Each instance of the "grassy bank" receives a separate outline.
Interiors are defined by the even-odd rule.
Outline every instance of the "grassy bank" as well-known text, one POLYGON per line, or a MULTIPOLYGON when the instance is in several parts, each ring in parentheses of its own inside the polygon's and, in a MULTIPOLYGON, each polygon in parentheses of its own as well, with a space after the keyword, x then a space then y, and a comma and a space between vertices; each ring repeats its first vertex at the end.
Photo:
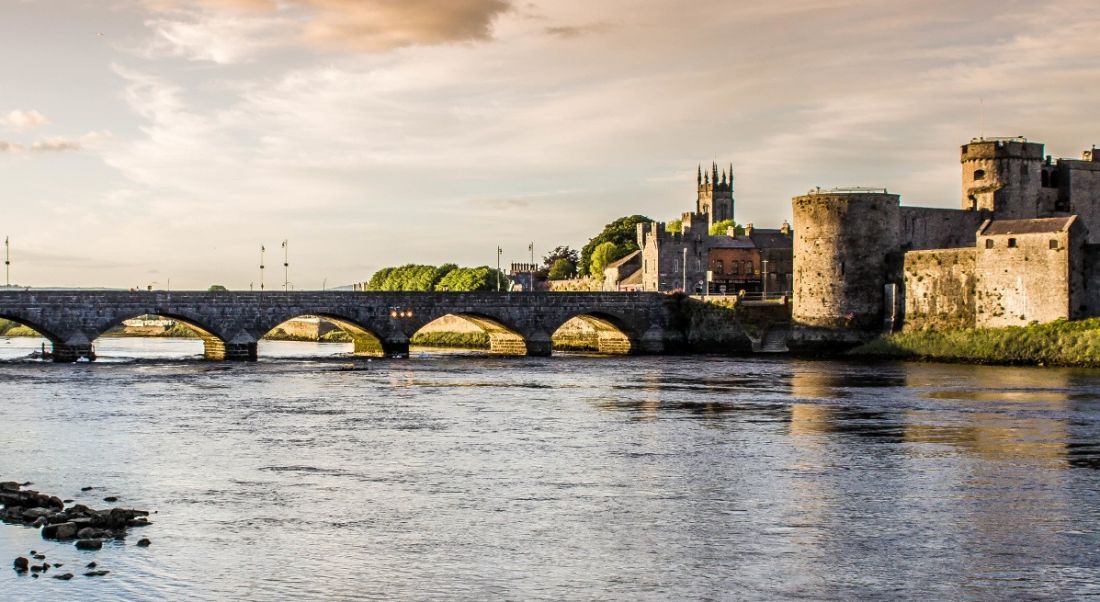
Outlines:
POLYGON ((853 356, 944 361, 991 364, 1022 364, 1100 367, 1100 317, 1086 320, 1062 321, 1018 327, 905 332, 886 336, 851 350, 848 354, 853 356))
POLYGON ((452 332, 436 331, 434 332, 417 332, 411 339, 410 343, 415 346, 440 347, 471 349, 488 349, 490 345, 490 339, 487 332, 452 332))
POLYGON ((37 337, 41 336, 38 332, 29 327, 8 320, 0 319, 0 336, 13 337, 37 337))

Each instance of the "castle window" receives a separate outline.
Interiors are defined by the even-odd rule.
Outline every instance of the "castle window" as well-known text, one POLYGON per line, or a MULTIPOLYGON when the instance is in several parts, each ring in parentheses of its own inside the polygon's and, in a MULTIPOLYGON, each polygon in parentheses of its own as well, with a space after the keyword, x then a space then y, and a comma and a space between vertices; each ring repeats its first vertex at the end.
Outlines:
POLYGON ((1049 186, 1056 188, 1060 186, 1060 177, 1058 171, 1054 171, 1050 173, 1049 186))
POLYGON ((1009 238, 1008 241, 1008 247, 1011 248, 1016 248, 1017 246, 1017 242, 1015 238, 1009 238))
POLYGON ((1048 172, 1044 170, 1041 174, 1041 187, 1050 187, 1050 177, 1048 172))
POLYGON ((985 247, 986 249, 990 249, 994 248, 994 243, 993 239, 986 239, 985 243, 985 247))
POLYGON ((1050 239, 1052 240, 1049 240, 1049 248, 1053 250, 1057 250, 1059 248, 1058 241, 1054 239, 1050 239))
POLYGON ((985 178, 986 174, 987 173, 983 170, 979 169, 974 171, 973 178, 976 180, 981 180, 985 178))

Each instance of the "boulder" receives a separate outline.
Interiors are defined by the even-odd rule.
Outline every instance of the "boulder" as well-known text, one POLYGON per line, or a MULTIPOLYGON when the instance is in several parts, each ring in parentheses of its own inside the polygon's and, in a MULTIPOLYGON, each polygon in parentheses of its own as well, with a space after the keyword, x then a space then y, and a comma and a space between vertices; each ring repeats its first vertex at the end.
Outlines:
POLYGON ((147 538, 143 538, 138 541, 136 545, 140 547, 147 547, 151 545, 151 541, 147 538))
POLYGON ((57 574, 53 575, 53 579, 63 580, 68 581, 66 580, 70 580, 75 576, 71 573, 66 573, 62 574, 57 574))
POLYGON ((0 482, 0 491, 19 491, 21 485, 15 482, 12 482, 0 482))
POLYGON ((109 503, 113 503, 118 501, 118 497, 116 496, 108 496, 102 500, 109 503))
POLYGON ((111 531, 90 527, 86 527, 78 530, 76 537, 81 540, 88 539, 104 539, 113 537, 115 535, 111 531))
POLYGON ((106 570, 96 570, 94 571, 90 571, 83 574, 87 577, 95 577, 108 575, 110 571, 106 570))
POLYGON ((75 544, 76 548, 82 550, 100 550, 103 545, 103 541, 100 539, 80 539, 75 544))
POLYGON ((14 560, 13 565, 14 569, 19 572, 24 572, 28 570, 29 566, 29 560, 24 557, 18 557, 14 560))
POLYGON ((42 528, 41 534, 43 538, 50 539, 65 540, 75 538, 81 528, 79 524, 75 522, 67 522, 58 524, 48 525, 42 528))

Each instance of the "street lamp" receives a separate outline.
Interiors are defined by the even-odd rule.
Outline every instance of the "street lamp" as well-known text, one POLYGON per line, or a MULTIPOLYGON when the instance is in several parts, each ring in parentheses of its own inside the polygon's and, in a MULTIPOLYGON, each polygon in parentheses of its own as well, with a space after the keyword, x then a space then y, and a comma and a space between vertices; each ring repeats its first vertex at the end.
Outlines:
POLYGON ((6 236, 5 239, 5 262, 6 282, 6 286, 11 286, 10 281, 10 238, 6 236))
POLYGON ((768 262, 767 258, 762 260, 763 269, 762 273, 763 283, 763 299, 766 300, 767 298, 767 291, 768 275, 767 266, 768 262))
POLYGON ((260 290, 263 291, 264 289, 264 271, 265 267, 264 263, 265 247, 262 243, 260 256, 261 254, 260 267, 260 290))
POLYGON ((681 290, 687 295, 686 279, 687 269, 687 260, 688 250, 686 246, 683 250, 682 277, 682 285, 681 290))
POLYGON ((282 247, 284 251, 284 292, 287 292, 289 289, 289 280, 288 276, 289 272, 288 255, 288 240, 284 240, 282 243, 282 247))
POLYGON ((497 292, 500 292, 501 288, 500 273, 500 260, 502 252, 502 248, 498 245, 497 250, 496 273, 497 292))

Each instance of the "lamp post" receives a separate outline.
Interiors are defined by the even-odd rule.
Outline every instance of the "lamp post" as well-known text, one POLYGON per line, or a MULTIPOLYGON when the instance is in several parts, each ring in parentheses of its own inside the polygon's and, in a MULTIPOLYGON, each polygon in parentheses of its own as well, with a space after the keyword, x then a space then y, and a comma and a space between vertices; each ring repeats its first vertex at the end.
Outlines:
POLYGON ((529 244, 529 249, 531 260, 531 264, 528 270, 528 278, 529 292, 534 292, 535 276, 536 267, 534 257, 534 244, 533 241, 529 244))
POLYGON ((5 239, 5 262, 6 282, 6 286, 10 286, 10 238, 6 236, 5 239))
POLYGON ((284 292, 287 292, 289 289, 289 282, 288 245, 288 240, 284 240, 282 243, 282 247, 284 251, 284 292))
POLYGON ((496 274, 497 292, 501 292, 500 269, 500 260, 502 252, 502 248, 498 245, 497 249, 496 274))
POLYGON ((767 268, 768 260, 763 258, 762 262, 763 270, 762 269, 763 289, 763 299, 766 300, 767 298, 767 293, 768 275, 767 268))
POLYGON ((265 267, 264 263, 265 247, 262 243, 261 245, 261 249, 260 272, 260 277, 259 281, 260 285, 260 290, 263 291, 264 289, 264 271, 265 267))

